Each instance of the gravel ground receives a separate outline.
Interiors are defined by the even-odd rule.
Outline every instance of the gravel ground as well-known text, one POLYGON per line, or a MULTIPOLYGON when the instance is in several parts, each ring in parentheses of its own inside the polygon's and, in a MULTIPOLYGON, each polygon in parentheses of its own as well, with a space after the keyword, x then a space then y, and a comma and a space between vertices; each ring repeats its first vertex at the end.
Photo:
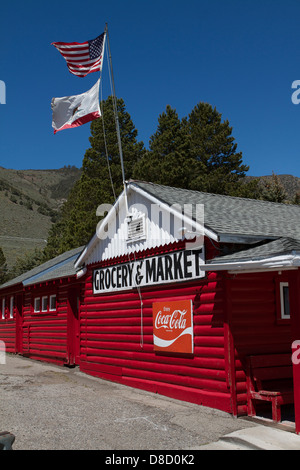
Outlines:
POLYGON ((0 431, 9 431, 16 436, 13 450, 135 450, 180 450, 195 449, 202 445, 217 441, 221 436, 240 429, 248 428, 255 425, 246 420, 238 419, 217 410, 175 400, 88 376, 82 373, 76 368, 71 369, 48 364, 13 355, 6 355, 6 364, 0 364, 0 423, 0 431))

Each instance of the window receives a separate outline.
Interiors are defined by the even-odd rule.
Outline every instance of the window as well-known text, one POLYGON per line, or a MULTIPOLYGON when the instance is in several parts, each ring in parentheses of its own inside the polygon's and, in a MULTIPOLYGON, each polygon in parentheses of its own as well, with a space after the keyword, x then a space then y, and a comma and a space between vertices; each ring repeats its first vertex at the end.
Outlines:
POLYGON ((290 319, 290 312, 289 293, 289 286, 288 282, 280 282, 280 299, 281 315, 281 319, 290 319))
POLYGON ((48 298, 47 296, 43 296, 42 299, 42 312, 47 312, 48 310, 48 298))
POLYGON ((52 295, 50 296, 49 305, 49 311, 55 311, 56 309, 56 295, 52 295))
POLYGON ((35 313, 40 312, 41 303, 40 301, 40 297, 38 297, 34 299, 34 311, 35 313))
POLYGON ((14 297, 10 297, 10 319, 14 318, 13 317, 14 309, 14 297))
POLYGON ((2 317, 1 317, 3 321, 5 318, 5 298, 3 298, 2 301, 2 313, 1 311, 2 317))
POLYGON ((56 299, 56 294, 49 295, 51 296, 46 295, 39 297, 35 297, 33 301, 33 313, 45 313, 54 312, 57 310, 56 299))

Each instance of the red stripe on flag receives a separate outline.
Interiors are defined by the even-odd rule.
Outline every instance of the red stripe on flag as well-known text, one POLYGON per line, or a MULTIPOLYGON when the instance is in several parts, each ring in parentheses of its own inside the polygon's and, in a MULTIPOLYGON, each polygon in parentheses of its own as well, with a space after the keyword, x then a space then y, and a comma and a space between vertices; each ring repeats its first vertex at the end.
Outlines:
POLYGON ((61 42, 54 42, 50 44, 53 45, 56 47, 59 46, 57 47, 63 46, 61 47, 76 46, 88 46, 88 41, 87 41, 83 43, 73 42, 69 43, 61 42))
POLYGON ((98 111, 94 112, 93 112, 81 117, 74 121, 70 124, 66 124, 60 128, 56 130, 54 130, 54 134, 58 132, 59 131, 70 128, 78 127, 93 120, 100 118, 101 116, 98 111))

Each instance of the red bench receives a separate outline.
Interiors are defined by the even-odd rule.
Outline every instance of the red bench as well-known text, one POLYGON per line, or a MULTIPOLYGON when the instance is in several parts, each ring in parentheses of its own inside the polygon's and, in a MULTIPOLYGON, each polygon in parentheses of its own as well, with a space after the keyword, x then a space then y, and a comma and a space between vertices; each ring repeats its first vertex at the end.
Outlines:
POLYGON ((249 356, 247 359, 247 402, 248 416, 256 416, 256 407, 257 401, 262 401, 271 402, 272 406, 272 420, 276 422, 281 422, 281 406, 285 404, 290 404, 294 403, 293 381, 293 371, 292 367, 291 354, 268 354, 264 355, 249 356))

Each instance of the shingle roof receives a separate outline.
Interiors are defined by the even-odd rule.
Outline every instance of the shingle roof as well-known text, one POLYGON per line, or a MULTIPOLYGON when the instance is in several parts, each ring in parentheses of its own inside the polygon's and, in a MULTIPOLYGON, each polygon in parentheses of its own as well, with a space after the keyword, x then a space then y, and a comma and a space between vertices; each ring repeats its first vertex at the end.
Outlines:
POLYGON ((25 273, 11 280, 0 286, 0 289, 12 286, 18 284, 29 285, 53 279, 57 279, 74 275, 77 274, 74 265, 77 258, 82 251, 84 247, 80 247, 75 249, 68 251, 25 273))
POLYGON ((151 183, 139 181, 130 181, 131 185, 139 187, 155 197, 169 205, 178 203, 182 206, 185 204, 204 204, 204 223, 206 227, 212 230, 219 235, 224 234, 267 237, 288 237, 300 240, 300 206, 298 205, 276 203, 258 200, 227 196, 207 193, 159 185, 151 183))

